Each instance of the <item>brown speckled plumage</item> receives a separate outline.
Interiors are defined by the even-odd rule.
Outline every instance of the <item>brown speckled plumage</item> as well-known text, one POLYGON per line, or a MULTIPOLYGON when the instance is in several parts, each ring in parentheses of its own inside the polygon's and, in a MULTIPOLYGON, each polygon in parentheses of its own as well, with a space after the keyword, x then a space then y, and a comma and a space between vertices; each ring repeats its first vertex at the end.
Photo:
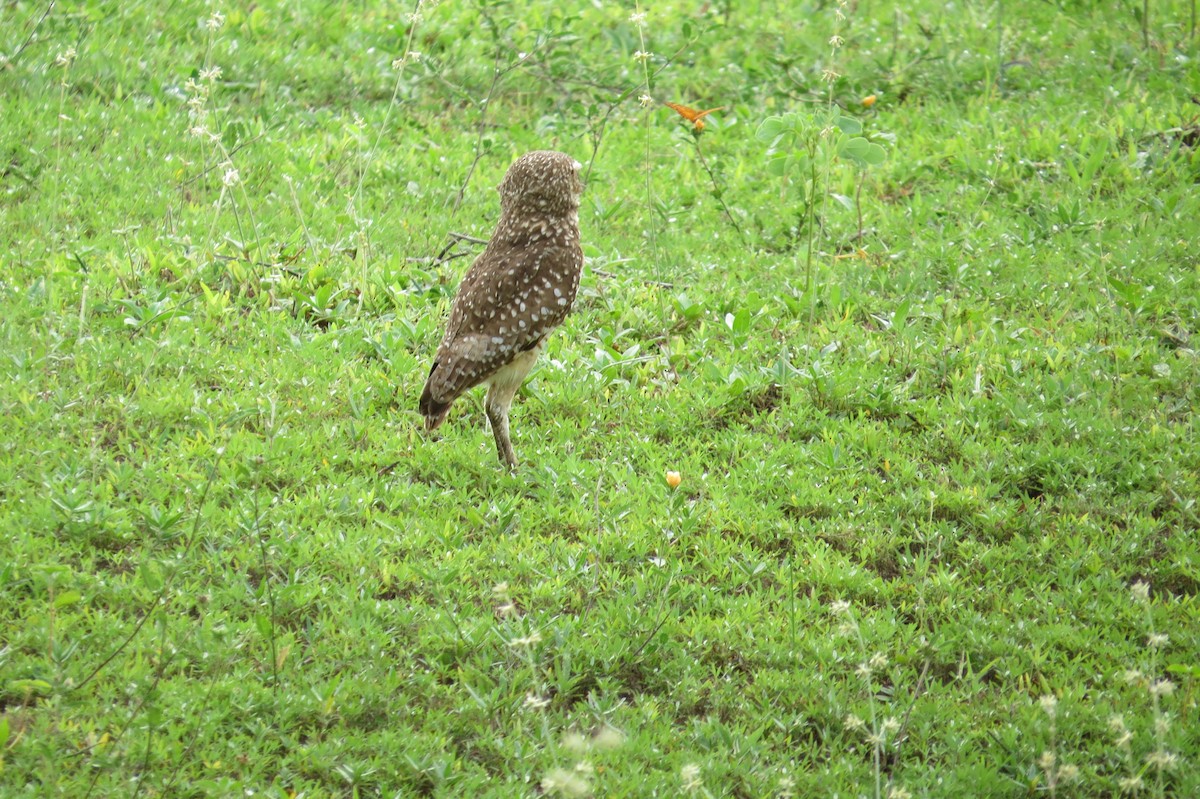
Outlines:
POLYGON ((563 321, 575 298, 583 261, 578 224, 578 209, 582 188, 577 161, 561 152, 535 151, 516 159, 499 186, 502 215, 487 246, 465 275, 452 306, 447 327, 419 402, 427 431, 439 427, 455 399, 469 389, 486 381, 489 385, 486 408, 501 459, 511 468, 517 462, 508 436, 508 410, 514 395, 538 357, 548 335, 563 321))

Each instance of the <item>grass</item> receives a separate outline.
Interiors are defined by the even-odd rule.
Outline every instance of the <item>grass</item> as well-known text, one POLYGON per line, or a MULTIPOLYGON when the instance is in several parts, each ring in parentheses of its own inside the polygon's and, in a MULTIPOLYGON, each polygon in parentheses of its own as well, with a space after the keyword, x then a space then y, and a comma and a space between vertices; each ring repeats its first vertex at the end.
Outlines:
POLYGON ((496 3, 413 5, 267 2, 239 9, 180 3, 4 4, 0 24, 0 792, 6 796, 517 796, 1087 796, 1200 794, 1197 710, 1200 337, 1200 74, 1188 3, 1021 5, 998 6, 864 3, 835 20, 835 6, 769 2, 655 5, 496 3), (515 476, 498 467, 478 396, 460 402, 439 442, 421 436, 415 403, 454 288, 476 246, 464 241, 437 263, 452 233, 486 238, 498 213, 493 187, 516 154, 545 146, 570 152, 590 169, 581 220, 587 258, 580 298, 514 407, 515 476), (889 157, 865 174, 829 150, 820 170, 774 177, 757 130, 767 116, 826 109, 831 98, 889 157), (711 109, 701 145, 664 100, 711 109), (837 81, 823 81, 835 30, 837 81))

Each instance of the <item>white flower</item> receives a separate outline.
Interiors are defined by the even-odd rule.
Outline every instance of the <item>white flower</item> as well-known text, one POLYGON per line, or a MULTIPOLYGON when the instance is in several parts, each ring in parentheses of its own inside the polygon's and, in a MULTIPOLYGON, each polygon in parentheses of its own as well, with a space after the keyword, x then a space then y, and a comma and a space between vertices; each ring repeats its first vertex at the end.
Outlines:
POLYGON ((616 749, 624 743, 625 737, 623 733, 613 727, 605 726, 595 733, 592 740, 592 746, 599 750, 603 751, 616 749))
POLYGON ((830 610, 833 615, 844 615, 850 611, 851 606, 849 602, 844 600, 836 600, 830 606, 830 610))
POLYGON ((631 23, 639 26, 645 23, 647 14, 642 11, 636 11, 630 15, 629 19, 631 23))
POLYGON ((1148 638, 1147 645, 1152 648, 1163 648, 1168 642, 1170 637, 1166 634, 1151 634, 1148 638))
POLYGON ((525 698, 524 707, 533 710, 541 710, 548 706, 550 702, 549 698, 542 697, 532 692, 528 692, 525 698))
POLYGON ((211 82, 216 80, 222 75, 222 69, 218 66, 211 66, 200 71, 199 76, 201 80, 211 82))
POLYGON ((854 714, 848 714, 845 718, 843 722, 847 730, 856 731, 863 729, 866 726, 864 720, 854 714))
POLYGON ((1054 695, 1047 694, 1042 696, 1038 701, 1041 708, 1046 715, 1053 720, 1056 716, 1056 709, 1058 701, 1054 695))
POLYGON ((1176 685, 1168 679, 1160 679, 1150 685, 1149 690, 1152 696, 1159 697, 1173 695, 1176 685))
POLYGON ((222 27, 225 20, 225 16, 219 12, 214 11, 208 19, 203 22, 204 28, 209 31, 215 31, 222 27))
POLYGON ((1059 767, 1057 775, 1058 780, 1065 782, 1071 782, 1078 778, 1079 774, 1079 768, 1072 764, 1064 764, 1059 767))
POLYGON ((515 648, 526 647, 531 647, 541 641, 540 633, 534 631, 527 636, 515 638, 510 641, 510 646, 515 648))
POLYGON ((541 782, 542 792, 549 794, 556 793, 563 796, 572 797, 586 797, 590 791, 590 784, 582 776, 562 768, 556 768, 551 770, 541 782))
POLYGON ((55 62, 57 66, 66 67, 70 65, 77 56, 77 50, 73 47, 68 47, 65 51, 61 52, 56 58, 55 62))
POLYGON ((828 41, 829 45, 834 48, 840 48, 844 43, 844 39, 839 35, 834 34, 828 41))
POLYGON ((230 164, 226 164, 226 170, 223 176, 223 184, 227 187, 232 187, 236 185, 240 182, 240 176, 238 170, 230 164))
POLYGON ((654 104, 654 99, 651 95, 647 94, 641 94, 638 99, 640 106, 644 108, 648 107, 654 104))
POLYGON ((1149 601, 1149 595, 1150 587, 1148 583, 1140 581, 1133 584, 1130 589, 1131 597, 1135 603, 1144 604, 1149 601))
POLYGON ((1147 755, 1146 759, 1146 763, 1150 766, 1160 770, 1168 769, 1174 766, 1178 759, 1175 754, 1162 750, 1158 750, 1147 755))
POLYGON ((683 790, 690 792, 694 792, 702 787, 701 772, 700 767, 695 764, 686 764, 681 769, 680 774, 683 790))
POLYGON ((1119 779, 1118 784, 1121 791, 1128 793, 1136 793, 1142 790, 1144 786, 1143 780, 1138 775, 1119 779))
POLYGON ((577 732, 570 732, 564 735, 562 742, 562 747, 567 751, 578 756, 582 756, 588 750, 588 741, 583 735, 577 732))
POLYGON ((651 57, 651 53, 646 51, 641 50, 637 50, 633 55, 634 60, 642 62, 648 61, 651 57))

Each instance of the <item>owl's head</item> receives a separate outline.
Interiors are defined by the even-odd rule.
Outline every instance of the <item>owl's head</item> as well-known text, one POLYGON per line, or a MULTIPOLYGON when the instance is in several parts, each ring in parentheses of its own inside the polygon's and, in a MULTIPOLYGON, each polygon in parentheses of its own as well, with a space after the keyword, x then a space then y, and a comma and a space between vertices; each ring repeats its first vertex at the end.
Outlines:
POLYGON ((555 215, 569 215, 578 209, 583 186, 580 176, 581 164, 566 154, 554 151, 533 151, 522 156, 514 162, 497 188, 501 197, 502 208, 506 211, 555 215))

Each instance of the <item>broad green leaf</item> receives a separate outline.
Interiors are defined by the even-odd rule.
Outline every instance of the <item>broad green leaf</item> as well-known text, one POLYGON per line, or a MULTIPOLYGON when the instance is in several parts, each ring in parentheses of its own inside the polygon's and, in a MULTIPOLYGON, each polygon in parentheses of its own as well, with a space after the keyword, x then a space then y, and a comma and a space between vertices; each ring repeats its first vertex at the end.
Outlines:
POLYGON ((7 686, 9 693, 27 696, 43 696, 47 695, 51 692, 52 688, 51 684, 46 681, 38 679, 18 679, 7 682, 7 686))
POLYGON ((764 120, 760 125, 756 133, 756 138, 760 141, 769 142, 774 140, 784 132, 784 124, 782 118, 777 116, 772 116, 764 120))
POLYGON ((1141 287, 1135 284, 1122 281, 1115 277, 1109 276, 1108 283, 1120 296, 1126 302, 1131 305, 1139 305, 1145 298, 1145 292, 1141 287))
POLYGON ((862 157, 869 165, 874 166, 880 165, 886 161, 886 152, 882 146, 871 142, 867 151, 862 157))
POLYGON ((254 618, 256 627, 259 633, 263 638, 268 639, 272 638, 273 632, 273 626, 271 618, 267 615, 263 614, 256 614, 254 618))
POLYGON ((138 570, 139 578, 145 588, 151 592, 157 592, 163 587, 163 579, 156 565, 148 561, 142 563, 138 570))
POLYGON ((839 116, 835 121, 838 127, 845 133, 851 135, 856 135, 862 132, 862 125, 858 120, 852 117, 844 116, 839 116))
POLYGON ((748 309, 743 309, 734 314, 727 314, 725 320, 731 331, 734 335, 740 337, 744 336, 748 333, 750 325, 751 315, 748 309))
POLYGON ((862 137, 853 137, 844 141, 839 150, 839 154, 847 157, 864 160, 866 154, 870 148, 870 142, 866 139, 862 137))
POLYGON ((790 156, 786 154, 781 154, 770 159, 767 164, 767 168, 768 174, 778 177, 788 174, 791 163, 794 159, 790 156))
POLYGON ((53 603, 55 608, 62 608, 77 603, 81 598, 80 592, 72 590, 66 591, 56 596, 53 603))

